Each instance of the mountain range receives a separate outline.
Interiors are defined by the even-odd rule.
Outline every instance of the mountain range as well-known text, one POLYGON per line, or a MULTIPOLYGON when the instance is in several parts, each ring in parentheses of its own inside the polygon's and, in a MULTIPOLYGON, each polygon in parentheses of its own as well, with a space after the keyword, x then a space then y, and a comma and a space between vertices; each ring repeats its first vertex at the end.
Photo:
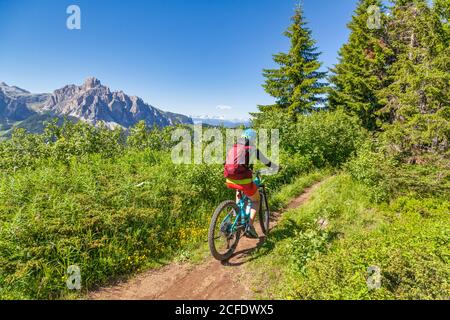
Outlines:
POLYGON ((251 122, 250 119, 229 119, 222 116, 213 116, 204 115, 200 116, 191 116, 192 120, 193 120, 194 124, 204 124, 212 126, 222 126, 226 128, 236 128, 242 126, 247 127, 251 126, 251 122))
POLYGON ((32 132, 40 132, 43 127, 43 122, 55 117, 61 119, 65 117, 74 121, 84 121, 93 125, 102 122, 111 129, 119 126, 126 129, 141 121, 145 121, 148 126, 157 126, 162 127, 179 124, 193 124, 193 120, 189 117, 184 115, 164 111, 144 102, 140 97, 127 95, 122 91, 111 91, 108 87, 101 84, 100 80, 92 77, 87 79, 81 86, 73 85, 67 85, 51 93, 33 94, 26 90, 15 86, 10 86, 0 81, 0 131, 6 132, 14 126, 24 126, 32 132))

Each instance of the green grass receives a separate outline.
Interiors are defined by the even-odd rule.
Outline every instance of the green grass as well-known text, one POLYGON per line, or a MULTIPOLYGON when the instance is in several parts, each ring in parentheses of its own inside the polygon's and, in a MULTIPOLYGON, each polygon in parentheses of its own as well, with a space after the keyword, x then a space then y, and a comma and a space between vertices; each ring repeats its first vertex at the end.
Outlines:
POLYGON ((354 181, 348 175, 342 174, 326 181, 314 194, 310 202, 298 209, 289 211, 283 216, 282 221, 272 233, 249 267, 256 275, 254 286, 256 296, 260 298, 291 299, 448 299, 450 295, 449 280, 450 276, 449 259, 450 221, 449 217, 450 205, 448 198, 430 197, 420 199, 416 196, 408 195, 397 198, 389 204, 376 205, 372 203, 371 189, 354 181), (367 285, 367 268, 375 265, 381 269, 381 289, 369 289, 367 285), (326 222, 321 227, 317 224, 318 219, 326 222))
POLYGON ((304 190, 306 188, 330 175, 331 175, 332 169, 323 169, 321 170, 317 170, 312 172, 307 175, 300 176, 297 178, 290 184, 284 186, 278 191, 269 198, 269 205, 272 211, 282 209, 288 205, 291 200, 302 193, 304 190))

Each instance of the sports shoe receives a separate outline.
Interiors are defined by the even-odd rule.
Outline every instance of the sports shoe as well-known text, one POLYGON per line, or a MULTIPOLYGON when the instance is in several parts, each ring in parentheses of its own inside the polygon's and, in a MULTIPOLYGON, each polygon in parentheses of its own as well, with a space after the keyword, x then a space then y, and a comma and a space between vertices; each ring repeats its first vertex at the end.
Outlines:
POLYGON ((254 239, 259 238, 259 237, 253 225, 248 225, 246 229, 245 234, 247 237, 252 238, 254 239))

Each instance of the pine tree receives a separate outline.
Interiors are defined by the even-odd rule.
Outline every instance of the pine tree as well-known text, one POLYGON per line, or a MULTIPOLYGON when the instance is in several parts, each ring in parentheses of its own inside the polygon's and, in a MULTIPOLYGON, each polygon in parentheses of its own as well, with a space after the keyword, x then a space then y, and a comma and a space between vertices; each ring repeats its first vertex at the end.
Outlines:
POLYGON ((445 23, 436 8, 430 8, 426 0, 396 0, 391 11, 390 23, 388 27, 390 43, 394 51, 396 59, 389 69, 390 85, 381 91, 380 95, 382 103, 386 105, 381 111, 388 116, 390 125, 385 128, 395 133, 390 135, 392 140, 396 142, 395 149, 412 154, 416 154, 426 151, 436 152, 437 151, 448 150, 449 146, 450 124, 449 125, 450 103, 450 43, 445 23))
POLYGON ((351 31, 348 42, 339 51, 339 63, 331 70, 333 74, 330 78, 332 85, 329 94, 329 105, 330 109, 344 108, 348 113, 358 116, 361 120, 364 127, 372 131, 379 127, 379 116, 377 112, 384 106, 378 97, 378 92, 387 86, 387 68, 393 58, 393 53, 389 47, 389 41, 387 37, 385 9, 382 5, 381 0, 360 0, 351 22, 347 25, 351 31), (379 8, 379 21, 376 21, 377 17, 374 8, 379 8), (371 19, 375 19, 371 26, 371 19))
POLYGON ((272 111, 281 111, 286 112, 294 117, 298 114, 307 113, 313 111, 321 103, 323 103, 323 95, 326 91, 326 84, 320 81, 326 78, 326 72, 320 72, 321 63, 318 61, 319 53, 312 36, 311 30, 307 28, 304 19, 302 7, 298 6, 292 19, 292 24, 284 34, 291 40, 291 47, 288 53, 279 53, 274 55, 274 61, 281 66, 277 69, 266 69, 262 72, 267 81, 263 86, 267 93, 276 98, 275 105, 259 106, 259 110, 263 112, 272 111))
POLYGON ((396 61, 390 68, 390 76, 393 82, 384 91, 385 103, 390 114, 391 122, 400 119, 403 113, 431 113, 436 111, 448 101, 449 57, 448 39, 442 23, 437 15, 428 5, 426 0, 396 0, 392 12, 392 18, 388 28, 390 41, 396 56, 396 61))

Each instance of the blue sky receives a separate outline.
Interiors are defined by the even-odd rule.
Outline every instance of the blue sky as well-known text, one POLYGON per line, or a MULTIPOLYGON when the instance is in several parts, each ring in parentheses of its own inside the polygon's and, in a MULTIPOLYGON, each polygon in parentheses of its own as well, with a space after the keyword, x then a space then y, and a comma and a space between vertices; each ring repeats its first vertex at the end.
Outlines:
MULTIPOLYGON (((94 76, 113 89, 142 97, 146 102, 165 110, 191 115, 215 115, 230 118, 243 118, 256 109, 256 105, 271 103, 273 99, 265 93, 261 85, 264 81, 261 73, 263 68, 273 68, 272 54, 289 49, 289 41, 282 34, 289 25, 296 0, 130 0, 126 1, 112 0, 69 0, 0 0, 0 81, 19 86, 33 92, 50 92, 67 84, 81 84, 88 76, 94 76), (81 30, 67 30, 66 25, 66 7, 76 3, 81 9, 81 30)), ((337 52, 348 36, 346 25, 350 20, 357 0, 304 0, 305 15, 321 52, 324 68, 332 66, 337 60, 337 52)))

